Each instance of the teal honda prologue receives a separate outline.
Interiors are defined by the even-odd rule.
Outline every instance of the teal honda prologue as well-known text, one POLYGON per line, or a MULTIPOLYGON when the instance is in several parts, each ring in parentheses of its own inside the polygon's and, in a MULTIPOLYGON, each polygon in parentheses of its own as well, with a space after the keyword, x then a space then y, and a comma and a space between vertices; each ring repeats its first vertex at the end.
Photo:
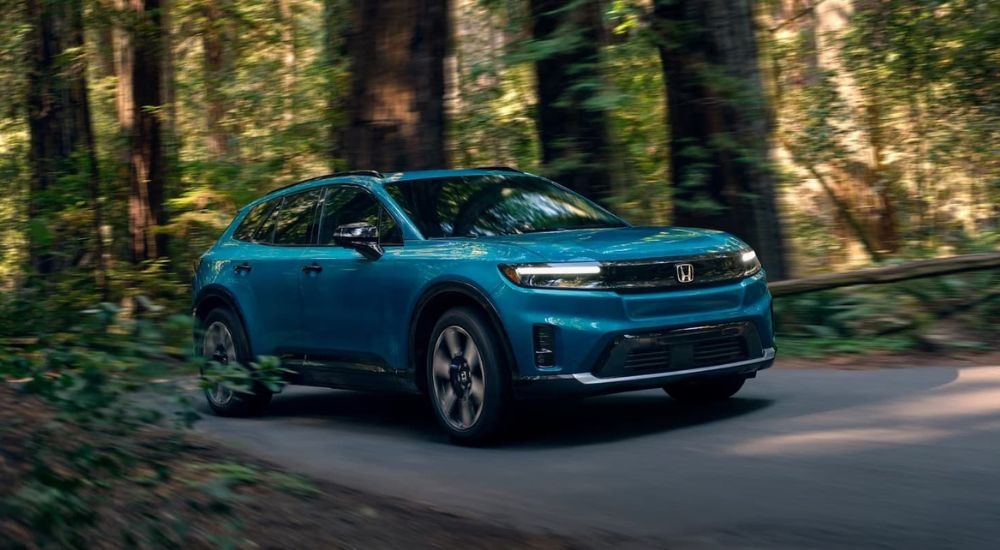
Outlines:
MULTIPOLYGON (((359 171, 322 176, 275 191, 243 207, 218 241, 200 259, 193 287, 197 350, 207 359, 205 368, 237 362, 246 366, 258 356, 280 356, 290 383, 357 390, 416 392, 426 394, 441 425, 456 441, 478 442, 498 435, 515 398, 590 395, 660 387, 677 400, 704 402, 729 398, 760 370, 771 366, 775 357, 771 303, 764 273, 754 251, 735 236, 712 230, 672 227, 635 227, 581 196, 549 180, 509 168, 386 173, 359 171)), ((205 391, 210 408, 220 415, 247 415, 261 412, 272 396, 261 384, 248 393, 221 382, 205 391)))

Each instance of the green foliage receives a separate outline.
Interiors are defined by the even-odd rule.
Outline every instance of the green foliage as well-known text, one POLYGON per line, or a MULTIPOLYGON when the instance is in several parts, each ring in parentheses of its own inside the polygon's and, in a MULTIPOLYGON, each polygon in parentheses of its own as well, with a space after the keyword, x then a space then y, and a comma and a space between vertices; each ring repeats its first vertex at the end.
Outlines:
POLYGON ((648 39, 649 30, 645 22, 645 9, 639 2, 619 0, 610 4, 606 14, 607 24, 611 31, 611 39, 602 54, 605 91, 601 96, 606 99, 614 148, 618 153, 619 185, 612 204, 616 211, 634 223, 663 225, 669 223, 671 201, 668 186, 667 160, 669 156, 667 144, 666 107, 663 93, 665 86, 658 53, 653 42, 648 39))
MULTIPOLYGON (((15 493, 0 501, 5 516, 17 518, 30 529, 40 544, 83 548, 87 543, 80 530, 95 523, 103 493, 117 481, 147 470, 154 475, 147 482, 161 481, 169 469, 170 455, 141 453, 141 429, 162 424, 164 404, 155 404, 157 392, 177 398, 178 393, 170 384, 147 384, 152 376, 176 376, 186 370, 182 364, 164 367, 163 332, 147 319, 121 323, 116 306, 103 304, 77 315, 80 322, 68 332, 39 333, 34 340, 9 342, 0 348, 0 384, 16 383, 22 391, 42 398, 54 406, 56 415, 30 432, 27 444, 34 465, 15 493)), ((181 407, 177 419, 191 419, 190 407, 181 407)), ((167 438, 166 446, 181 444, 178 438, 167 438)))
POLYGON ((1000 138, 1000 88, 994 75, 1000 68, 1000 8, 994 3, 971 0, 892 0, 855 4, 844 25, 832 9, 822 9, 774 20, 772 40, 766 42, 777 106, 778 133, 783 147, 789 152, 796 177, 791 183, 797 212, 792 214, 793 227, 822 226, 838 247, 792 234, 807 266, 825 267, 852 259, 843 246, 868 235, 869 242, 899 257, 924 257, 946 252, 962 252, 985 234, 996 229, 1000 163, 994 145, 1000 138), (887 222, 895 224, 900 243, 881 242, 878 228, 887 222), (834 205, 830 195, 837 195, 842 205, 834 205), (821 177, 825 190, 815 187, 821 177), (796 213, 809 223, 797 222, 796 213))
MULTIPOLYGON (((20 392, 43 399, 54 411, 45 419, 30 417, 34 423, 16 443, 25 449, 16 456, 31 456, 31 468, 20 478, 14 493, 0 497, 0 515, 29 528, 36 544, 75 548, 87 547, 87 532, 100 521, 100 513, 111 491, 135 491, 128 486, 145 486, 154 494, 164 485, 174 483, 176 453, 185 448, 183 434, 170 428, 190 427, 198 417, 180 383, 194 372, 199 361, 191 352, 192 323, 189 316, 172 315, 140 296, 128 318, 116 304, 105 303, 75 313, 76 323, 64 330, 51 331, 46 324, 20 328, 21 338, 0 338, 0 391, 13 384, 20 392)), ((204 509, 201 499, 188 502, 188 510, 227 515, 231 504, 244 498, 229 490, 237 484, 260 482, 294 495, 309 496, 317 491, 305 479, 231 464, 201 465, 215 480, 199 486, 211 503, 204 509)), ((244 392, 258 384, 274 392, 281 389, 284 371, 275 357, 262 357, 248 369, 234 365, 212 372, 210 380, 244 392)), ((179 546, 191 535, 190 524, 169 513, 129 527, 123 535, 129 540, 179 546)), ((38 300, 24 300, 5 304, 10 314, 26 316, 38 300)), ((7 431, 18 426, 0 427, 0 439, 7 437, 7 431)))
POLYGON ((777 298, 775 304, 778 344, 782 352, 794 355, 818 356, 828 353, 863 353, 874 351, 930 350, 940 351, 997 349, 995 329, 983 325, 983 319, 991 319, 1000 314, 1000 286, 995 270, 926 278, 885 285, 852 287, 777 298))
POLYGON ((281 361, 277 357, 264 356, 246 366, 235 363, 220 364, 211 360, 205 367, 201 380, 202 387, 206 389, 215 387, 220 384, 232 391, 245 394, 253 393, 255 388, 261 387, 273 393, 279 392, 286 383, 285 375, 295 372, 281 366, 281 361))
POLYGON ((236 463, 211 463, 192 466, 192 472, 205 474, 209 476, 208 480, 200 482, 205 486, 213 486, 215 491, 228 490, 241 485, 267 484, 287 493, 305 497, 319 495, 319 490, 307 479, 301 476, 294 475, 278 472, 263 470, 255 466, 236 463))

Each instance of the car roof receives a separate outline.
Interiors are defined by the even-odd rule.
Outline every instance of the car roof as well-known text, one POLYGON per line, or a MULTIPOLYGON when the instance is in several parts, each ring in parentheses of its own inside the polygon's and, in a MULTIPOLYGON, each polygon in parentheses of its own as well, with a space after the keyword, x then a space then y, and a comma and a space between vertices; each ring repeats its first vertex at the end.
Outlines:
POLYGON ((251 201, 242 207, 240 211, 244 211, 271 199, 318 187, 334 184, 353 184, 370 190, 388 183, 398 183, 428 179, 462 176, 493 175, 500 173, 515 174, 528 174, 518 169, 502 166, 489 166, 466 169, 451 169, 425 170, 389 173, 385 174, 374 170, 363 170, 339 172, 319 176, 303 180, 272 190, 266 194, 251 201))
POLYGON ((512 167, 490 167, 462 169, 422 170, 418 171, 398 172, 385 174, 372 170, 364 170, 341 172, 324 175, 300 181, 271 191, 261 198, 274 197, 309 189, 315 187, 333 184, 353 184, 369 188, 386 183, 394 183, 448 177, 482 175, 489 175, 498 173, 521 174, 525 173, 512 167))

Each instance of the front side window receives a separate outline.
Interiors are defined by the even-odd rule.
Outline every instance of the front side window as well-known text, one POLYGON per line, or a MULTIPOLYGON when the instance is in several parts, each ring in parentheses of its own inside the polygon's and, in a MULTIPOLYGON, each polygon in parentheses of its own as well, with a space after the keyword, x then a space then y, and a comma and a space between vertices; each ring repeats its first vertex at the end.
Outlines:
POLYGON ((315 242, 318 227, 316 214, 322 195, 322 191, 317 189, 285 196, 276 211, 261 228, 258 232, 256 240, 281 245, 307 245, 315 242))
POLYGON ((540 178, 522 174, 510 175, 505 174, 424 179, 387 184, 385 188, 400 205, 427 238, 508 235, 562 230, 620 227, 627 225, 614 215, 579 195, 540 178))
POLYGON ((333 233, 338 226, 356 223, 364 223, 378 227, 382 245, 402 245, 402 233, 397 223, 374 196, 360 187, 342 185, 329 187, 323 206, 320 228, 319 245, 333 244, 333 233))

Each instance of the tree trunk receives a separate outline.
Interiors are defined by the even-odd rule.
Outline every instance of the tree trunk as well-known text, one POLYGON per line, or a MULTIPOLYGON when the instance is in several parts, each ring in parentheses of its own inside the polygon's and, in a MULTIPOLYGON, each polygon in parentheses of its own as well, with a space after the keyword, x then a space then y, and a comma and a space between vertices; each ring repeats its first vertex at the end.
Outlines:
POLYGON ((131 115, 120 114, 120 119, 124 121, 123 130, 127 131, 130 123, 129 142, 129 179, 130 185, 129 218, 130 247, 132 262, 139 262, 166 254, 166 235, 158 230, 166 224, 166 212, 164 208, 164 195, 166 172, 164 158, 160 114, 163 104, 163 53, 162 48, 163 24, 160 0, 121 0, 135 15, 135 26, 130 30, 131 56, 123 55, 123 71, 119 73, 121 79, 130 81, 130 97, 119 97, 119 106, 124 107, 131 101, 131 115))
POLYGON ((323 7, 324 22, 323 27, 323 55, 326 71, 326 102, 327 108, 326 117, 328 146, 327 154, 331 171, 344 170, 345 156, 345 125, 343 117, 348 100, 348 94, 341 80, 341 73, 349 54, 347 50, 346 30, 347 26, 343 14, 348 8, 346 0, 324 0, 323 7))
POLYGON ((654 22, 666 85, 675 225, 713 228, 729 232, 743 239, 756 249, 771 278, 775 280, 787 278, 783 239, 775 203, 774 180, 768 161, 770 130, 768 126, 757 54, 750 0, 660 0, 655 3, 654 22))
POLYGON ((217 159, 226 158, 231 152, 229 134, 223 124, 227 108, 224 88, 231 78, 230 56, 227 51, 227 42, 232 33, 229 28, 230 24, 227 12, 230 5, 228 0, 208 1, 204 6, 205 27, 202 33, 202 43, 204 54, 203 67, 204 71, 206 108, 205 109, 208 149, 217 159))
POLYGON ((163 107, 164 115, 160 117, 163 125, 163 145, 166 167, 166 179, 172 181, 179 178, 181 140, 178 125, 176 74, 174 47, 173 17, 175 0, 160 0, 160 6, 159 10, 162 18, 161 27, 162 31, 160 44, 162 65, 162 87, 163 107))
POLYGON ((33 173, 28 208, 31 222, 39 231, 32 231, 29 254, 32 265, 40 274, 47 274, 64 269, 82 258, 86 251, 73 249, 71 243, 76 239, 79 228, 61 226, 56 217, 63 208, 73 207, 76 199, 83 199, 57 189, 59 177, 77 175, 87 182, 94 232, 89 238, 94 244, 90 251, 96 258, 96 272, 99 288, 104 288, 105 277, 102 242, 99 233, 101 221, 99 199, 99 176, 87 93, 86 64, 81 55, 84 43, 82 0, 51 2, 43 0, 28 0, 25 6, 31 27, 27 51, 30 57, 27 100, 30 141, 29 158, 33 173), (48 233, 43 239, 37 236, 41 233, 48 233))
POLYGON ((606 112, 593 104, 602 90, 599 57, 603 31, 600 3, 596 0, 531 0, 531 7, 534 40, 555 52, 535 61, 538 102, 538 128, 544 171, 555 180, 595 200, 604 201, 612 195, 611 156, 606 112))
POLYGON ((283 51, 282 56, 282 63, 283 69, 281 77, 283 106, 282 111, 282 127, 287 128, 293 124, 295 117, 295 91, 298 54, 295 41, 296 35, 295 15, 290 0, 276 0, 276 9, 280 18, 280 32, 283 51))
POLYGON ((352 66, 349 107, 350 119, 346 142, 349 167, 353 169, 376 169, 387 171, 446 168, 444 116, 444 60, 450 48, 448 0, 352 0, 354 23, 347 43, 352 66))
POLYGON ((984 270, 1000 270, 1000 253, 993 252, 924 260, 919 260, 901 264, 860 270, 851 272, 829 273, 806 278, 781 281, 769 285, 769 289, 773 296, 778 297, 795 295, 849 286, 882 284, 935 276, 984 270))

